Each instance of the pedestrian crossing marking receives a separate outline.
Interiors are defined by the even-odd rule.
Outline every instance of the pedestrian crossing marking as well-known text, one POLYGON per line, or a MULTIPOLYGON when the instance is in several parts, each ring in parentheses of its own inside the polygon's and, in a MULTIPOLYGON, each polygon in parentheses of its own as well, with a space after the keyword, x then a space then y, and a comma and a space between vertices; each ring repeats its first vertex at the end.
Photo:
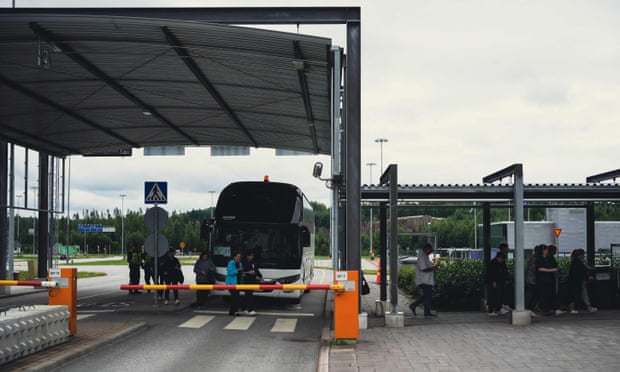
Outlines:
POLYGON ((288 319, 278 318, 275 323, 271 330, 271 332, 291 333, 295 332, 296 325, 297 323, 297 319, 288 319))
POLYGON ((247 330, 252 325, 256 318, 252 317, 236 317, 223 329, 232 330, 247 330))
POLYGON ((215 318, 215 316, 203 315, 197 315, 188 320, 180 325, 179 326, 179 327, 184 328, 201 328, 215 318))

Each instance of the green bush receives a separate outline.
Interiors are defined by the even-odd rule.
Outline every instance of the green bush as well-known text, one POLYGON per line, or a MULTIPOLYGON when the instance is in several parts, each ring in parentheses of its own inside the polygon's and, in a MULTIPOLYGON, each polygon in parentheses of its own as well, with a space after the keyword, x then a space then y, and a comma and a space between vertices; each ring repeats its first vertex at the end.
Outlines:
POLYGON ((398 273, 398 287, 403 291, 409 295, 413 295, 415 293, 416 289, 415 277, 416 269, 412 264, 408 266, 401 266, 398 273))

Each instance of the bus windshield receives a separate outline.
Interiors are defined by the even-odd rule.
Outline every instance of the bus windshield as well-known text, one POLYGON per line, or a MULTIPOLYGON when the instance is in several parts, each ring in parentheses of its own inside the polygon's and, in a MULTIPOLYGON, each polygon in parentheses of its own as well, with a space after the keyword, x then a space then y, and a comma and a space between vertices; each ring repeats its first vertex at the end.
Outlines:
POLYGON ((253 250, 257 264, 262 268, 299 269, 301 263, 302 249, 299 243, 299 227, 291 224, 251 224, 245 223, 241 224, 228 222, 216 227, 214 232, 213 251, 213 259, 216 266, 225 266, 230 259, 232 252, 237 251, 243 253, 249 250, 253 250))

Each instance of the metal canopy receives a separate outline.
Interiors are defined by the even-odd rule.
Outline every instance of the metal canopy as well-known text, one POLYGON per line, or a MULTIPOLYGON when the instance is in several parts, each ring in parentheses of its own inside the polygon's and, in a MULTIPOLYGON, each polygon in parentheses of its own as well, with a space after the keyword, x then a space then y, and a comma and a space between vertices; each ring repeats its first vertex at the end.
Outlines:
MULTIPOLYGON (((508 201, 513 199, 514 193, 513 185, 442 185, 398 185, 397 191, 399 200, 414 201, 418 200, 441 201, 464 201, 468 200, 481 201, 508 201)), ((524 199, 532 201, 578 201, 582 202, 591 201, 620 201, 620 184, 525 184, 523 187, 524 199)), ((365 201, 387 201, 389 197, 389 185, 363 185, 361 191, 361 199, 365 201)))
POLYGON ((296 34, 190 21, 97 15, 52 15, 46 14, 0 14, 0 95, 4 98, 0 104, 0 136, 3 140, 53 155, 118 156, 131 155, 132 149, 148 146, 211 145, 277 148, 319 154, 330 154, 330 39, 296 34))

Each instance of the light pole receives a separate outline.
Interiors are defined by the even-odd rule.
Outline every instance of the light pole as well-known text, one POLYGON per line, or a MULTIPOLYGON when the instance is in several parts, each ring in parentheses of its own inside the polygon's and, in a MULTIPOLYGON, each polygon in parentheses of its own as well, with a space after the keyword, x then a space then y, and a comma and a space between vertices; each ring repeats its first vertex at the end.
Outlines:
POLYGON ((211 195, 211 217, 212 219, 214 214, 213 205, 213 199, 215 191, 211 190, 212 191, 208 191, 211 195))
POLYGON ((375 142, 380 144, 380 161, 381 171, 382 173, 384 169, 383 166, 383 144, 389 141, 385 138, 378 138, 374 140, 376 141, 375 142))
MULTIPOLYGON (((19 245, 20 241, 19 236, 20 231, 19 227, 20 221, 20 217, 21 216, 17 215, 17 236, 16 240, 18 243, 19 245)), ((23 197, 23 195, 16 195, 15 197, 18 199, 16 203, 17 205, 18 208, 19 206, 19 202, 21 197, 23 197)), ((22 252, 20 246, 20 253, 22 252)))
MULTIPOLYGON (((373 219, 372 206, 370 206, 369 220, 370 220, 369 228, 370 244, 370 254, 372 260, 374 258, 373 249, 373 219)), ((372 184, 372 167, 377 164, 373 162, 369 162, 365 164, 369 167, 370 179, 370 181, 369 185, 372 184)))
POLYGON ((120 194, 121 200, 121 252, 123 258, 124 256, 124 208, 124 198, 128 195, 124 194, 120 194))
MULTIPOLYGON (((35 213, 33 219, 33 240, 32 253, 33 257, 35 253, 35 246, 36 226, 36 220, 37 216, 35 211, 35 213)), ((32 191, 33 189, 33 196, 34 204, 35 208, 38 208, 37 193, 38 187, 31 187, 32 191)))

